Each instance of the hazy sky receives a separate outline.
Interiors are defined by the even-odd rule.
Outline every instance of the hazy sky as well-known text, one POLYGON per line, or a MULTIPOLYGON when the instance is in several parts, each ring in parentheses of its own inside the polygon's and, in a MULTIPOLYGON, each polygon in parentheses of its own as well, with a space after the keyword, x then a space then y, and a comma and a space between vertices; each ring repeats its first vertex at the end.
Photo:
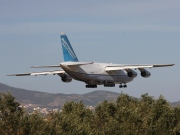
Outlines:
POLYGON ((93 0, 89 1, 79 0, 74 1, 72 0, 34 0, 28 1, 20 0, 16 1, 10 0, 0 0, 0 55, 0 82, 16 87, 39 91, 54 93, 76 93, 81 94, 96 90, 107 90, 115 92, 122 92, 127 93, 132 96, 138 97, 142 94, 147 93, 152 96, 157 97, 161 94, 170 101, 175 101, 180 100, 180 82, 179 84, 180 71, 180 0, 153 0, 149 1, 141 0, 116 0, 98 0, 93 0), (59 35, 60 31, 66 33, 80 61, 88 62, 88 61, 124 64, 158 64, 175 63, 176 65, 172 67, 148 69, 152 74, 150 78, 142 78, 139 73, 132 83, 128 83, 128 88, 120 90, 117 84, 115 88, 105 88, 99 85, 97 89, 86 89, 84 83, 73 80, 71 83, 63 83, 60 77, 56 75, 41 76, 15 77, 8 77, 7 74, 20 73, 35 71, 44 71, 49 69, 31 69, 30 66, 47 65, 53 65, 58 64, 63 61, 61 45, 59 35))

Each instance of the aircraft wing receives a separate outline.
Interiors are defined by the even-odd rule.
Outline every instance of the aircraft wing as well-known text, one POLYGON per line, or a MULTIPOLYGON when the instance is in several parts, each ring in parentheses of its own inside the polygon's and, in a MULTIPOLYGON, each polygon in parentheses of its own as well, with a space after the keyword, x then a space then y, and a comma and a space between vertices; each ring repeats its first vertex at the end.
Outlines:
POLYGON ((62 75, 66 72, 62 70, 55 70, 53 71, 48 71, 36 72, 24 73, 16 74, 6 75, 9 76, 28 76, 33 75, 31 76, 35 75, 33 76, 42 75, 46 75, 53 74, 53 75, 57 74, 61 76, 62 75))
POLYGON ((129 65, 115 66, 107 66, 105 69, 105 71, 120 70, 136 69, 150 68, 159 67, 163 67, 172 66, 176 64, 153 64, 151 65, 129 65))

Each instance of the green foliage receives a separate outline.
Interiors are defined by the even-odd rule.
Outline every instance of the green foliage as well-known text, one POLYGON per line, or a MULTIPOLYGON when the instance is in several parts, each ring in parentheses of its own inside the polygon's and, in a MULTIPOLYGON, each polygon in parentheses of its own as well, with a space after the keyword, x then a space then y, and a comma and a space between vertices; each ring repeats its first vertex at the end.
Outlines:
POLYGON ((69 102, 65 103, 63 108, 62 111, 63 112, 56 113, 51 115, 52 120, 52 124, 56 132, 56 134, 66 134, 68 135, 73 134, 84 135, 91 134, 92 132, 92 128, 93 112, 85 107, 83 103, 81 102, 77 103, 73 102, 69 102))
POLYGON ((19 119, 20 119, 24 112, 23 112, 22 108, 19 107, 20 104, 18 102, 14 101, 14 97, 10 94, 10 92, 6 93, 0 93, 0 128, 1 126, 0 131, 0 133, 5 134, 18 134, 19 123, 19 119))
POLYGON ((68 102, 63 105, 62 111, 43 116, 37 113, 29 114, 26 111, 19 107, 19 103, 15 101, 13 96, 9 93, 0 93, 0 133, 3 135, 36 135, 34 134, 43 135, 72 135, 70 134, 77 135, 90 135, 99 134, 106 135, 110 134, 119 135, 151 135, 149 134, 158 135, 180 135, 180 107, 173 107, 165 100, 163 96, 159 96, 159 98, 155 99, 147 94, 142 95, 140 99, 133 98, 126 94, 121 93, 115 102, 111 101, 104 101, 99 104, 94 110, 91 110, 85 106, 82 102, 68 102))

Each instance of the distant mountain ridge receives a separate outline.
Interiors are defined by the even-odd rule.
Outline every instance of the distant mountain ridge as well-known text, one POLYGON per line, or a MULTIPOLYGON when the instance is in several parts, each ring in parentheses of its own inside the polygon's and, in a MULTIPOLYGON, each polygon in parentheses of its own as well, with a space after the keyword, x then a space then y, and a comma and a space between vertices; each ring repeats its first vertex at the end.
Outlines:
POLYGON ((83 94, 64 94, 60 93, 54 94, 50 93, 42 92, 27 90, 19 88, 15 88, 4 84, 0 83, 0 92, 4 92, 11 91, 12 95, 14 96, 16 100, 22 104, 35 104, 39 106, 41 106, 53 108, 58 108, 62 107, 65 102, 70 101, 82 101, 85 105, 92 106, 96 106, 96 105, 104 100, 115 100, 119 95, 119 93, 112 92, 108 91, 99 90, 93 91, 89 93, 83 94))
MULTIPOLYGON (((70 101, 82 101, 85 105, 90 106, 95 106, 99 103, 105 100, 115 100, 120 94, 121 93, 112 92, 108 91, 100 90, 93 91, 85 94, 65 94, 59 93, 55 94, 43 92, 28 90, 19 88, 15 88, 4 84, 0 83, 0 92, 6 92, 10 91, 17 101, 21 103, 22 104, 34 104, 38 106, 40 106, 52 108, 61 108, 65 102, 70 101)), ((172 102, 171 104, 174 106, 180 106, 180 101, 176 101, 178 102, 172 102)))

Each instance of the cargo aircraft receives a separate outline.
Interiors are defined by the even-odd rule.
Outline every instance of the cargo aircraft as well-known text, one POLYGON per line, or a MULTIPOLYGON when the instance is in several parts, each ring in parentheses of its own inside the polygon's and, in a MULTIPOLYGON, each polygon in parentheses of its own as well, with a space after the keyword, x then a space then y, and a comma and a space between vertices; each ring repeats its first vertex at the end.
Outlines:
POLYGON ((79 62, 79 61, 67 37, 65 33, 61 31, 60 36, 64 58, 64 62, 60 63, 59 65, 41 66, 34 66, 31 68, 61 68, 61 70, 46 71, 40 72, 32 72, 28 73, 12 74, 7 76, 26 76, 33 75, 31 76, 43 75, 47 75, 51 74, 55 75, 56 74, 60 76, 62 81, 67 83, 72 81, 72 79, 84 82, 87 89, 88 88, 97 88, 97 85, 104 85, 104 87, 115 87, 115 84, 119 84, 119 88, 125 88, 127 87, 126 83, 133 81, 133 79, 137 76, 137 72, 133 71, 135 70, 139 70, 142 77, 146 78, 150 77, 151 73, 150 72, 146 70, 146 68, 150 68, 161 67, 172 66, 176 64, 143 64, 131 65, 117 64, 107 63, 87 62, 79 62))

